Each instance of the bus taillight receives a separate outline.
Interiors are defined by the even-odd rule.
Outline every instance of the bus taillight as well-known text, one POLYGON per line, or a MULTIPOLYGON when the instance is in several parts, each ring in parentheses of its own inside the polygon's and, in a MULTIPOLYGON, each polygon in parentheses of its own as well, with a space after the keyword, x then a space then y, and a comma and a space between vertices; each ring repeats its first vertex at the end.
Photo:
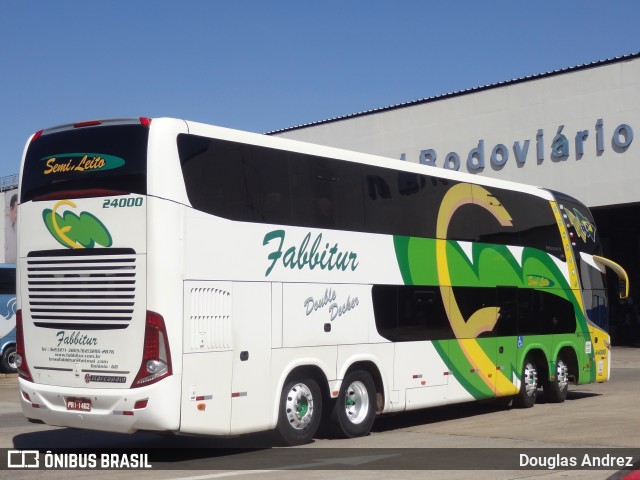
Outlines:
POLYGON ((16 360, 17 372, 22 379, 33 382, 27 362, 25 350, 22 316, 22 312, 20 308, 16 313, 16 360))
POLYGON ((102 122, 98 120, 90 120, 92 121, 87 121, 75 123, 73 125, 74 128, 81 128, 91 126, 98 126, 102 124, 102 122))
POLYGON ((144 341, 143 351, 143 355, 138 373, 133 383, 132 388, 148 385, 156 382, 163 378, 172 374, 172 368, 170 352, 165 324, 162 316, 154 312, 147 311, 144 341))

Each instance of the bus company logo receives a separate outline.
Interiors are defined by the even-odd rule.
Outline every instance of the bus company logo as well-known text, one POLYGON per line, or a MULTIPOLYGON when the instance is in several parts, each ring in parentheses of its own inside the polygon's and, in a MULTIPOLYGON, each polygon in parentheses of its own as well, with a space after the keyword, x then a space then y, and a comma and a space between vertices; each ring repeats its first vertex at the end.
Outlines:
POLYGON ((83 211, 78 215, 70 210, 66 210, 61 214, 57 212, 63 207, 77 208, 76 204, 69 200, 61 200, 56 203, 52 209, 45 209, 42 214, 44 223, 48 231, 59 243, 68 248, 76 249, 85 248, 93 248, 96 244, 109 248, 112 244, 112 238, 110 233, 103 223, 99 219, 89 212, 83 211))
POLYGON ((66 153, 53 156, 45 157, 40 160, 45 163, 43 173, 45 175, 74 172, 90 172, 108 170, 118 168, 125 164, 125 160, 116 156, 93 153, 66 153))
POLYGON ((588 238, 595 242, 595 238, 596 228, 581 212, 574 208, 572 213, 569 209, 565 209, 566 215, 571 225, 575 230, 577 234, 585 244, 588 238))
POLYGON ((301 269, 337 270, 344 271, 348 270, 355 271, 359 265, 358 254, 352 251, 342 250, 337 242, 332 245, 328 242, 323 242, 323 233, 318 233, 313 240, 310 231, 298 245, 287 246, 285 242, 286 234, 284 230, 274 230, 266 234, 263 239, 263 247, 275 240, 276 248, 267 257, 271 262, 265 273, 265 277, 269 275, 279 260, 285 268, 303 270, 301 269))
POLYGON ((40 466, 40 452, 37 450, 7 450, 7 468, 11 469, 16 468, 24 469, 29 468, 38 469, 40 466))
POLYGON ((96 375, 86 374, 84 378, 86 383, 94 382, 109 383, 126 383, 126 376, 116 376, 100 375, 96 375))
POLYGON ((554 281, 546 277, 538 275, 527 275, 526 280, 527 286, 532 287, 537 287, 541 288, 548 287, 552 287, 556 284, 554 281))

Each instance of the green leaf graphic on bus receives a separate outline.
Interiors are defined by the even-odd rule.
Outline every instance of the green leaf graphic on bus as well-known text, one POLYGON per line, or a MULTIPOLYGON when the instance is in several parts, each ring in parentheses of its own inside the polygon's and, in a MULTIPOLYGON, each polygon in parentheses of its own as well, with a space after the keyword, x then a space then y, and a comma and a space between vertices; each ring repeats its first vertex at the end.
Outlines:
POLYGON ((82 248, 92 248, 98 245, 109 248, 112 244, 112 237, 108 230, 100 220, 91 213, 83 211, 78 215, 70 210, 66 210, 62 215, 56 212, 60 207, 65 206, 76 208, 76 204, 68 200, 63 200, 56 203, 53 209, 45 209, 43 212, 43 218, 46 228, 57 241, 65 247, 77 249, 82 248))
MULTIPOLYGON (((394 237, 397 260, 406 285, 433 285, 439 288, 444 309, 456 341, 434 340, 433 345, 455 377, 471 395, 476 399, 517 394, 520 389, 520 369, 512 361, 502 360, 497 363, 495 336, 505 331, 494 332, 504 307, 506 323, 511 325, 509 310, 518 305, 521 294, 526 306, 524 311, 534 311, 531 303, 535 298, 547 299, 535 308, 542 308, 543 304, 563 305, 569 321, 557 329, 560 334, 536 341, 546 343, 547 350, 552 351, 552 341, 562 342, 562 334, 575 338, 575 333, 580 332, 585 339, 590 338, 580 299, 570 285, 570 279, 565 277, 559 265, 548 253, 533 247, 510 248, 505 245, 474 242, 470 244, 447 239, 448 226, 459 208, 466 205, 480 206, 492 215, 503 229, 513 227, 513 218, 502 203, 484 187, 459 184, 449 189, 441 202, 437 217, 436 238, 394 237), (499 287, 511 287, 511 293, 503 289, 504 300, 498 301, 497 293, 493 299, 480 297, 474 304, 473 295, 462 295, 461 292, 480 292, 484 289, 494 292, 499 287)), ((530 337, 535 339, 537 331, 525 328, 525 334, 519 334, 517 345, 515 332, 506 334, 512 339, 501 344, 502 348, 514 350, 512 354, 500 358, 516 358, 516 348, 526 349, 530 337)), ((550 333, 562 322, 562 315, 552 317, 550 333)), ((591 381, 595 381, 595 370, 591 369, 591 381)))

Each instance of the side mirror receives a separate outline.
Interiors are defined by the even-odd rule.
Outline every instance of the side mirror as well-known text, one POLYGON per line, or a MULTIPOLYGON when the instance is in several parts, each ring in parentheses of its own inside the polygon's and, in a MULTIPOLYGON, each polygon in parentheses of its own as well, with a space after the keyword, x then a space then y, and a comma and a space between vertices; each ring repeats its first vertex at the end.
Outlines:
POLYGON ((599 265, 605 268, 609 268, 615 272, 618 277, 619 283, 619 298, 624 299, 628 298, 629 294, 629 281, 628 276, 626 272, 623 267, 609 259, 602 257, 594 255, 593 260, 599 265))

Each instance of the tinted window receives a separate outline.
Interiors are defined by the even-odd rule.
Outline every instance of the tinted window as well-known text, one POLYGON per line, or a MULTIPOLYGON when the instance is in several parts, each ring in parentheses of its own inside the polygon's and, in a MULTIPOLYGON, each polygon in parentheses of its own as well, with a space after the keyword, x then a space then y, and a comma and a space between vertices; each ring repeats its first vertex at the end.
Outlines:
POLYGON ((489 199, 481 199, 481 192, 486 189, 473 186, 473 194, 474 204, 467 204, 457 210, 453 217, 448 230, 448 235, 450 239, 519 246, 528 246, 542 250, 564 260, 564 253, 557 223, 550 204, 547 200, 520 192, 491 188, 486 188, 490 193, 489 199), (502 225, 496 218, 493 213, 481 205, 483 200, 487 200, 493 205, 506 211, 511 220, 509 224, 502 225))
POLYGON ((441 201, 449 188, 458 183, 432 177, 378 167, 360 166, 364 185, 364 204, 365 230, 371 232, 420 237, 435 237, 436 224, 438 211, 441 201))
POLYGON ((22 181, 21 199, 22 203, 50 194, 72 190, 107 190, 125 193, 146 193, 146 157, 149 129, 141 125, 118 125, 77 128, 43 135, 31 142, 27 151, 22 181))
POLYGON ((16 273, 15 268, 0 268, 0 294, 7 294, 16 295, 16 273))
POLYGON ((291 214, 288 159, 276 151, 236 143, 184 135, 180 135, 178 139, 182 169, 189 199, 194 208, 232 220, 272 223, 288 223, 291 214))
POLYGON ((178 146, 188 197, 194 208, 232 220, 351 230, 363 230, 361 185, 354 167, 346 162, 226 141, 185 135, 179 135, 178 146))
MULTIPOLYGON (((549 292, 511 287, 488 288, 470 287, 455 287, 453 291, 462 315, 467 319, 480 308, 497 307, 498 318, 492 330, 480 333, 478 337, 575 333, 576 324, 573 306, 570 302, 549 292)), ((385 338, 392 341, 412 341, 454 339, 454 334, 445 311, 439 287, 374 285, 372 295, 375 320, 378 333, 385 338)))
POLYGON ((290 224, 308 226, 318 228, 327 228, 357 231, 363 231, 364 227, 362 189, 359 165, 347 162, 295 153, 289 153, 291 177, 292 201, 292 220, 290 224))
POLYGON ((558 296, 545 292, 523 289, 518 291, 518 335, 553 334, 574 333, 576 329, 575 312, 572 304, 568 301, 558 296))
POLYGON ((380 335, 392 341, 404 341, 437 340, 454 338, 453 332, 445 312, 439 287, 417 286, 407 286, 375 285, 372 289, 374 312, 377 329, 380 335))
MULTIPOLYGON (((435 237, 438 212, 444 196, 457 182, 414 173, 221 140, 182 134, 178 136, 178 149, 189 200, 196 209, 232 220, 258 222, 431 238, 435 237)), ((470 201, 456 210, 449 224, 447 238, 461 240, 535 247, 563 258, 563 251, 556 221, 548 201, 523 193, 490 188, 491 201, 502 205, 512 218, 512 225, 503 226, 484 208, 470 201)))
POLYGON ((526 246, 534 247, 564 259, 563 248, 556 220, 548 200, 514 191, 495 189, 491 189, 492 195, 492 202, 502 205, 510 215, 512 226, 502 226, 489 211, 476 207, 474 216, 477 223, 478 241, 485 243, 491 243, 526 246))

